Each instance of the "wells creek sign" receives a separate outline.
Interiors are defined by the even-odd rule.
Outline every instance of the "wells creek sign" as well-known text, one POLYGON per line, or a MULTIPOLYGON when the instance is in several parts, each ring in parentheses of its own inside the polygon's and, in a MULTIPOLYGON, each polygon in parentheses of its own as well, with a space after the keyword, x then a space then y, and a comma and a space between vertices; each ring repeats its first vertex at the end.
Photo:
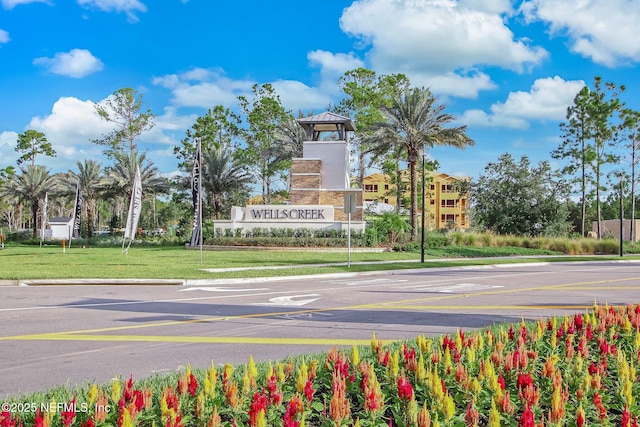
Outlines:
POLYGON ((314 205, 310 206, 302 205, 291 206, 285 205, 257 205, 255 206, 247 206, 245 209, 244 221, 249 221, 314 221, 334 221, 334 206, 314 205))

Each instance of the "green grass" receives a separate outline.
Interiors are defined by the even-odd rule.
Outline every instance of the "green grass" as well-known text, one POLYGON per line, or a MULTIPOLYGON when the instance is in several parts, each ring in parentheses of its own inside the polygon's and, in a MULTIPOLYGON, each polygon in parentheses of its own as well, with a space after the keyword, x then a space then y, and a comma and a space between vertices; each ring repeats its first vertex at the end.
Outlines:
MULTIPOLYGON (((58 246, 31 246, 7 245, 0 252, 0 280, 56 279, 75 279, 79 278, 98 279, 208 279, 264 277, 405 269, 536 261, 519 258, 503 259, 477 259, 477 257, 508 257, 512 255, 552 255, 553 251, 507 247, 472 247, 450 246, 440 249, 428 249, 425 257, 428 262, 422 265, 419 261, 419 254, 396 252, 351 252, 351 267, 347 268, 347 253, 326 252, 309 250, 291 251, 248 250, 244 251, 203 251, 201 264, 199 250, 187 250, 182 247, 132 247, 128 254, 122 254, 120 248, 87 248, 77 247, 67 248, 65 253, 58 246), (202 270, 206 268, 254 268, 245 270, 212 273, 202 270), (259 267, 294 266, 299 267, 264 270, 259 267), (321 267, 317 264, 339 263, 341 265, 321 267)), ((561 257, 560 260, 617 259, 615 255, 571 258, 561 257)), ((549 260, 559 260, 556 256, 549 260)))

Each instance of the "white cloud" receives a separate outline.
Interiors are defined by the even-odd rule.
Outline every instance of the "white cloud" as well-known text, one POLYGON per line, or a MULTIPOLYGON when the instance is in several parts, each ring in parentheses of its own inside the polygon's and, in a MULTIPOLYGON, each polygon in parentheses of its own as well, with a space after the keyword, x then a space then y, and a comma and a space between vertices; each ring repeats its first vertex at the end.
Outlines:
POLYGON ((9 10, 14 8, 16 6, 21 4, 25 4, 41 2, 48 3, 48 0, 2 0, 1 3, 3 7, 4 8, 9 10))
POLYGON ((478 91, 490 87, 486 78, 478 79, 476 74, 468 75, 468 71, 481 66, 496 66, 520 72, 543 61, 549 54, 541 47, 530 46, 523 40, 517 40, 505 23, 503 14, 512 12, 508 1, 502 0, 485 1, 467 0, 459 2, 451 0, 415 0, 411 1, 359 0, 344 10, 340 23, 342 30, 360 39, 363 45, 370 46, 368 57, 374 69, 383 73, 404 72, 412 81, 433 81, 435 76, 450 76, 440 80, 444 83, 441 88, 435 84, 427 84, 436 92, 446 94, 453 88, 445 83, 452 82, 452 73, 459 76, 458 81, 466 80, 469 87, 465 92, 471 97, 476 97, 478 91))
MULTIPOLYGON (((172 101, 176 106, 210 108, 216 105, 225 105, 231 108, 238 104, 238 96, 252 97, 252 87, 260 82, 249 80, 234 80, 226 76, 225 72, 219 69, 194 68, 183 73, 160 76, 153 79, 153 84, 171 90, 173 96, 172 101)), ((284 107, 294 111, 312 109, 326 108, 332 100, 331 95, 335 95, 339 90, 336 83, 339 77, 349 70, 365 66, 363 62, 352 54, 335 53, 317 50, 309 53, 308 58, 311 66, 320 67, 320 80, 316 86, 311 86, 299 81, 283 79, 265 83, 271 83, 279 96, 284 107)))
POLYGON ((207 108, 212 108, 216 105, 231 105, 237 103, 237 96, 249 94, 252 86, 257 82, 245 80, 232 80, 225 76, 222 70, 210 70, 199 68, 195 68, 187 72, 153 78, 153 84, 164 87, 171 90, 173 95, 173 103, 179 106, 183 106, 207 108))
POLYGON ((629 61, 636 62, 640 61, 640 40, 637 36, 637 30, 640 25, 640 3, 636 0, 609 0, 605 1, 593 0, 568 1, 563 0, 531 0, 523 3, 521 10, 528 21, 538 20, 547 22, 550 26, 552 35, 567 35, 571 42, 571 50, 598 63, 611 67, 629 61))
POLYGON ((365 63, 360 59, 356 57, 353 53, 346 54, 340 53, 335 54, 327 51, 320 50, 316 50, 308 53, 307 57, 311 66, 316 66, 320 68, 321 81, 320 85, 324 90, 331 91, 338 91, 339 89, 335 82, 347 71, 362 67, 365 67, 365 63))
POLYGON ((99 59, 92 55, 90 51, 83 49, 73 49, 68 52, 59 52, 52 58, 43 57, 37 58, 33 61, 34 65, 38 65, 46 67, 51 73, 67 76, 74 78, 81 78, 98 71, 102 70, 103 64, 99 59))
POLYGON ((298 81, 286 80, 281 80, 271 83, 282 102, 283 108, 291 110, 295 113, 299 110, 311 110, 319 108, 324 108, 328 107, 331 101, 331 97, 321 91, 317 88, 308 86, 298 81))
POLYGON ((8 166, 15 166, 18 158, 18 154, 15 150, 17 143, 18 133, 11 131, 5 131, 0 133, 0 168, 4 168, 8 166))
POLYGON ((10 40, 9 34, 7 31, 0 29, 0 44, 8 43, 10 40))
POLYGON ((527 129, 530 120, 555 120, 560 121, 565 118, 567 108, 573 103, 575 96, 585 84, 583 81, 566 81, 557 76, 552 78, 545 78, 536 80, 528 92, 520 91, 510 93, 504 103, 500 102, 493 104, 490 108, 490 114, 480 110, 469 110, 465 112, 459 121, 470 126, 483 126, 502 127, 518 129, 527 129))
POLYGON ((112 129, 112 125, 103 120, 97 115, 94 102, 90 100, 84 101, 74 97, 61 97, 55 102, 49 115, 42 117, 33 117, 27 128, 39 130, 44 133, 57 151, 62 150, 66 147, 85 146, 92 146, 91 140, 98 138, 112 129))
MULTIPOLYGON (((55 158, 47 159, 47 164, 54 172, 74 169, 77 161, 87 158, 100 160, 105 164, 109 163, 102 153, 104 148, 90 141, 103 137, 114 128, 113 124, 105 121, 97 115, 94 102, 90 100, 83 100, 73 97, 62 97, 55 102, 49 115, 41 117, 33 117, 26 128, 33 129, 43 132, 58 154, 55 158)), ((175 168, 175 157, 172 153, 172 147, 179 144, 184 135, 185 130, 190 128, 196 120, 196 115, 179 116, 175 107, 166 107, 163 112, 154 119, 154 128, 140 136, 139 149, 149 151, 148 158, 161 168, 175 168)), ((14 148, 17 140, 17 134, 13 132, 0 133, 0 154, 4 155, 5 151, 4 143, 14 148)), ((98 102, 107 108, 106 98, 98 102)), ((0 162, 0 168, 6 159, 2 155, 0 162)))
POLYGON ((113 11, 126 13, 127 17, 130 22, 138 22, 139 18, 135 14, 135 12, 146 12, 147 8, 143 3, 137 0, 77 0, 79 5, 85 7, 93 7, 105 12, 109 12, 113 11))

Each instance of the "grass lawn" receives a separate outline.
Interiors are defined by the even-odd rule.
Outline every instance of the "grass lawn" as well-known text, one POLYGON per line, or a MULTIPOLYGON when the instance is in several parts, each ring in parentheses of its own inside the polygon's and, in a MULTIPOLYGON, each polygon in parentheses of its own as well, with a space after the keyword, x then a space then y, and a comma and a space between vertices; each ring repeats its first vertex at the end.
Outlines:
MULTIPOLYGON (((425 257, 428 262, 423 265, 419 262, 420 254, 389 252, 351 252, 351 267, 347 268, 347 253, 326 252, 310 250, 286 251, 253 250, 233 251, 203 251, 201 264, 199 250, 187 250, 182 247, 132 247, 128 254, 121 254, 121 248, 92 248, 72 247, 63 252, 61 246, 31 246, 7 245, 0 252, 0 280, 57 279, 92 278, 105 279, 209 279, 298 275, 402 269, 534 261, 520 258, 500 259, 474 259, 474 257, 507 257, 513 255, 553 255, 548 251, 538 251, 529 249, 504 247, 496 248, 479 248, 448 246, 442 249, 428 250, 425 257), (208 272, 203 269, 218 269, 252 268, 238 271, 208 272), (297 268, 263 269, 259 267, 290 266, 297 268), (340 263, 336 266, 318 266, 314 264, 340 263), (299 266, 309 264, 308 268, 299 266)), ((591 257, 561 257, 560 260, 619 259, 614 256, 595 256, 591 257)), ((552 256, 549 260, 559 260, 552 256)))

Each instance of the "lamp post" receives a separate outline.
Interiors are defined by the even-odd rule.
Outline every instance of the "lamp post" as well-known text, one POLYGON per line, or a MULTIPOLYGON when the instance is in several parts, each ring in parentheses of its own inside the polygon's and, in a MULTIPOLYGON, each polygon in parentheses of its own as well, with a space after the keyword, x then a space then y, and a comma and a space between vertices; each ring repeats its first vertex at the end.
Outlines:
POLYGON ((422 159, 422 190, 421 213, 421 263, 425 263, 425 148, 423 144, 420 152, 422 159))
POLYGON ((622 173, 618 175, 620 187, 620 230, 619 249, 620 257, 623 257, 623 251, 624 229, 624 215, 623 192, 623 179, 624 177, 622 173))

